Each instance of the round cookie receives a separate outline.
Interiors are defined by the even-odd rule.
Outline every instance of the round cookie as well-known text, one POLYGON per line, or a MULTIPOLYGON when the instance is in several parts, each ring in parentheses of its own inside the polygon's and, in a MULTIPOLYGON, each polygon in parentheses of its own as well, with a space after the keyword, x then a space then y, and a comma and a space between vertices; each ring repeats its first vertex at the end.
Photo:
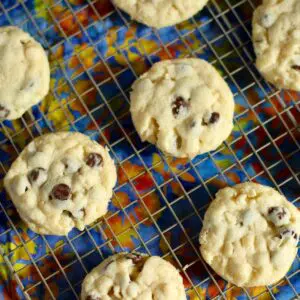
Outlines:
POLYGON ((194 58, 167 60, 154 64, 152 68, 138 79, 133 85, 133 90, 131 94, 131 113, 134 125, 142 141, 149 141, 166 153, 176 157, 187 157, 192 158, 197 155, 216 149, 230 134, 233 126, 234 103, 232 94, 228 86, 213 66, 203 60, 194 58))
POLYGON ((49 63, 45 52, 41 45, 37 42, 27 33, 17 27, 9 26, 0 28, 0 120, 12 120, 20 117, 32 106, 38 103, 49 91, 50 76, 49 63))
POLYGON ((84 226, 91 223, 106 213, 108 204, 112 194, 112 190, 116 182, 116 171, 114 163, 106 149, 88 137, 80 133, 59 132, 44 135, 33 140, 22 152, 13 164, 4 179, 4 185, 21 217, 31 230, 41 234, 66 235, 74 226, 83 231, 84 226))
POLYGON ((265 0, 262 5, 255 10, 253 17, 253 40, 256 57, 256 66, 266 80, 272 83, 279 88, 294 89, 292 90, 300 91, 300 6, 300 0, 265 0))
POLYGON ((297 253, 297 245, 300 232, 300 211, 275 190, 269 187, 249 182, 222 189, 216 194, 216 198, 210 205, 205 215, 202 230, 200 234, 200 250, 204 259, 214 270, 218 274, 235 285, 243 287, 249 287, 273 284, 282 278, 289 270, 297 253))
POLYGON ((173 25, 181 22, 188 19, 194 15, 204 7, 208 0, 145 0, 113 0, 116 6, 123 10, 131 16, 131 18, 136 20, 146 25, 151 27, 160 28, 173 25))
POLYGON ((110 299, 122 299, 126 300, 141 299, 185 300, 186 298, 182 278, 176 268, 168 262, 157 256, 148 256, 137 253, 118 253, 106 259, 98 266, 93 269, 85 278, 82 285, 81 300, 110 299))

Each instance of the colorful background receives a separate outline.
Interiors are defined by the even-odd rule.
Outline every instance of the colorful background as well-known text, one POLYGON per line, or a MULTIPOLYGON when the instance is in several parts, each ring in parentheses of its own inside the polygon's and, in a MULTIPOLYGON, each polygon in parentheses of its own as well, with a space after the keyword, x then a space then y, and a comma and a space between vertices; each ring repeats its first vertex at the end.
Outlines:
POLYGON ((198 237, 206 207, 213 198, 216 191, 224 186, 251 180, 275 187, 298 206, 300 170, 299 94, 291 91, 278 91, 264 81, 254 66, 254 56, 251 40, 251 16, 259 1, 251 0, 213 0, 193 18, 176 26, 158 30, 154 30, 130 20, 129 16, 115 9, 110 0, 43 0, 1 0, 0 5, 0 26, 12 24, 20 27, 34 36, 47 50, 51 66, 51 92, 41 103, 25 113, 22 118, 12 122, 6 121, 0 125, 0 299, 24 299, 26 295, 33 299, 77 299, 80 292, 81 282, 88 271, 114 252, 134 250, 162 256, 173 263, 181 271, 189 299, 248 299, 254 297, 261 299, 292 299, 300 292, 299 255, 286 277, 274 286, 243 289, 232 286, 218 276, 204 264, 198 250, 198 237), (74 230, 66 237, 46 236, 38 235, 28 229, 20 219, 14 207, 3 189, 2 179, 19 152, 35 137, 48 132, 61 130, 79 131, 108 146, 118 168, 118 183, 107 215, 81 232, 74 230), (191 161, 166 157, 152 145, 140 142, 129 115, 129 94, 131 83, 155 62, 164 59, 188 56, 200 57, 214 64, 230 86, 235 96, 235 127, 229 139, 215 151, 197 157, 191 161))

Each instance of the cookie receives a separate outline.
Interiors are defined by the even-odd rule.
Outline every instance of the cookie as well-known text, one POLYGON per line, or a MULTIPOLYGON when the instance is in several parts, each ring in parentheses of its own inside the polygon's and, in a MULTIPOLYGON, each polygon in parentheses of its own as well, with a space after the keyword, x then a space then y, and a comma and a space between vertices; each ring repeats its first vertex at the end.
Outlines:
POLYGON ((249 287, 273 284, 282 278, 289 270, 297 253, 297 247, 300 231, 300 213, 296 207, 285 199, 282 195, 272 188, 254 183, 249 182, 222 189, 216 194, 216 198, 210 205, 205 215, 202 229, 200 235, 200 250, 204 259, 214 270, 218 274, 228 281, 240 287, 249 287))
POLYGON ((32 106, 38 103, 49 91, 50 75, 49 65, 46 53, 40 44, 36 41, 27 33, 16 27, 10 26, 0 28, 0 120, 12 120, 20 117, 32 106))
POLYGON ((167 0, 169 1, 161 0, 152 0, 148 1, 142 0, 113 0, 114 4, 130 15, 132 19, 136 20, 146 25, 151 27, 160 28, 173 25, 181 22, 188 19, 194 15, 204 7, 208 0, 167 0))
POLYGON ((98 266, 93 269, 85 278, 82 285, 81 300, 112 299, 125 299, 123 300, 144 299, 186 300, 186 297, 182 279, 175 267, 163 259, 157 256, 148 256, 137 253, 118 253, 106 259, 98 266))
POLYGON ((300 6, 300 0, 265 0, 262 5, 255 10, 253 17, 253 40, 256 57, 256 66, 266 80, 272 83, 278 88, 290 89, 300 91, 300 6))
POLYGON ((112 190, 116 182, 116 171, 113 160, 111 159, 107 150, 81 133, 58 132, 44 135, 33 140, 22 152, 13 164, 4 179, 4 185, 21 217, 31 230, 41 234, 66 235, 74 226, 83 231, 85 225, 92 223, 107 212, 107 207, 112 194, 112 190))
POLYGON ((230 134, 233 127, 233 121, 234 105, 233 96, 228 86, 213 66, 203 60, 194 58, 169 60, 157 63, 134 83, 131 95, 131 114, 134 125, 142 141, 148 141, 154 144, 164 152, 176 157, 187 157, 192 158, 197 155, 216 149, 230 134))

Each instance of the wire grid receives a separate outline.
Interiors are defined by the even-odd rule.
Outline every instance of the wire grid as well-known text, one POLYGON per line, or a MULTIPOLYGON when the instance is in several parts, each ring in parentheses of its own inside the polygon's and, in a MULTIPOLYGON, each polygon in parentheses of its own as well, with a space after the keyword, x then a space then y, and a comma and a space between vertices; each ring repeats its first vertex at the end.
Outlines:
POLYGON ((299 255, 287 276, 280 282, 273 286, 254 289, 239 289, 229 284, 216 275, 203 261, 198 250, 198 237, 205 209, 218 188, 248 180, 264 183, 275 187, 297 206, 299 198, 299 129, 297 119, 299 115, 299 95, 293 92, 276 90, 261 79, 254 66, 254 58, 251 42, 251 15, 257 3, 252 0, 211 1, 204 10, 188 21, 166 30, 153 30, 132 21, 108 1, 0 1, 1 25, 14 24, 30 32, 49 52, 52 73, 51 90, 48 97, 18 120, 14 122, 3 122, 1 129, 1 159, 2 177, 24 146, 35 137, 48 132, 63 130, 81 131, 109 147, 118 168, 118 184, 115 189, 110 212, 103 218, 81 232, 74 230, 66 237, 52 237, 37 235, 26 228, 19 219, 14 208, 3 192, 0 203, 1 223, 0 232, 3 279, 7 271, 13 275, 0 282, 13 295, 30 299, 79 299, 81 281, 87 273, 103 259, 112 253, 133 250, 160 255, 169 260, 180 270, 185 282, 187 296, 191 299, 219 298, 228 299, 238 296, 244 299, 287 297, 292 298, 299 294, 299 255), (128 96, 132 82, 155 62, 162 59, 191 56, 205 58, 217 67, 234 92, 236 104, 235 127, 231 137, 215 151, 198 157, 191 161, 166 157, 151 145, 140 142, 130 120, 128 96), (108 51, 101 50, 108 40, 108 51), (3 244, 10 237, 13 244, 3 244))

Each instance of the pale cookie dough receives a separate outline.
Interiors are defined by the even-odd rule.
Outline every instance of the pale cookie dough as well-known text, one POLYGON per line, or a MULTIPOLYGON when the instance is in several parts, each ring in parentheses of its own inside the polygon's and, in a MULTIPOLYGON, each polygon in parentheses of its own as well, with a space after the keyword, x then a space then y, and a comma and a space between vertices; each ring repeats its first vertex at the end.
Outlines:
POLYGON ((32 106, 38 103, 49 91, 50 75, 49 65, 46 53, 40 44, 33 39, 29 34, 16 27, 10 26, 0 28, 0 120, 10 120, 19 118, 32 106))
POLYGON ((90 272, 85 278, 82 285, 81 300, 111 300, 115 299, 132 300, 185 300, 186 298, 182 278, 176 268, 168 262, 157 256, 147 256, 137 253, 119 253, 108 258, 90 272))
POLYGON ((194 15, 204 7, 208 0, 128 0, 112 0, 116 5, 130 15, 132 19, 134 19, 146 25, 151 27, 160 28, 173 25, 181 22, 188 19, 194 15))
POLYGON ((116 182, 116 171, 113 160, 111 159, 107 150, 97 143, 81 133, 60 132, 44 135, 33 140, 22 152, 12 165, 4 180, 4 185, 21 217, 31 230, 41 234, 66 235, 74 226, 83 231, 84 226, 91 223, 106 213, 108 204, 112 194, 112 190, 116 182))
POLYGON ((249 287, 273 284, 282 278, 289 270, 297 253, 297 247, 300 231, 300 211, 275 190, 269 187, 249 182, 222 189, 216 194, 216 198, 210 205, 205 215, 202 230, 200 234, 200 250, 204 259, 214 270, 218 274, 235 285, 243 287, 249 287))
POLYGON ((266 80, 272 83, 279 88, 294 89, 292 90, 300 91, 300 0, 265 0, 262 5, 255 10, 253 17, 253 40, 255 52, 257 57, 256 62, 257 67, 266 80))
POLYGON ((205 61, 200 59, 189 58, 164 61, 154 64, 152 68, 138 79, 133 85, 133 90, 131 94, 131 111, 133 122, 138 133, 143 141, 149 141, 166 153, 176 157, 187 157, 192 158, 197 155, 216 149, 231 133, 233 126, 234 103, 232 94, 228 86, 214 67, 205 61))

